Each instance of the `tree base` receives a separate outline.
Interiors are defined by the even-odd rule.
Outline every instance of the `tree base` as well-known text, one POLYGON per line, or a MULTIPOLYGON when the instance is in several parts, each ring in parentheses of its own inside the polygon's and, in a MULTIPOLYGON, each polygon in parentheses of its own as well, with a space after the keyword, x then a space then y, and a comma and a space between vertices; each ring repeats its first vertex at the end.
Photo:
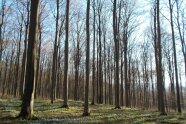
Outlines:
POLYGON ((63 108, 69 109, 69 106, 68 105, 64 105, 60 107, 63 108))
POLYGON ((92 101, 90 105, 95 105, 94 101, 93 103, 92 101))
POLYGON ((90 113, 86 112, 84 112, 82 116, 90 116, 90 113))
POLYGON ((17 119, 21 119, 32 120, 36 120, 40 119, 36 116, 34 115, 30 115, 20 114, 16 117, 14 118, 17 119))
POLYGON ((113 109, 121 109, 121 107, 119 106, 117 106, 113 109))
POLYGON ((168 114, 164 113, 160 113, 160 116, 166 116, 168 114))

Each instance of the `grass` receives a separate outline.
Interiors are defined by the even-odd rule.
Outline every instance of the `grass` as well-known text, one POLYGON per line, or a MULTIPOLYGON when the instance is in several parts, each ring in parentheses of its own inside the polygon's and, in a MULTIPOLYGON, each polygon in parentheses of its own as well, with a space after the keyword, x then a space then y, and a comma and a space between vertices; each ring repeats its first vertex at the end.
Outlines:
POLYGON ((114 106, 108 105, 90 105, 89 108, 90 112, 90 116, 86 117, 82 117, 83 109, 83 102, 79 101, 75 101, 69 100, 69 106, 71 106, 67 109, 65 108, 61 108, 62 103, 61 99, 54 102, 55 103, 51 105, 50 100, 35 100, 34 109, 34 113, 38 118, 38 120, 25 120, 15 119, 15 118, 19 113, 20 109, 21 101, 17 99, 0 99, 0 123, 14 123, 28 124, 26 123, 35 124, 40 124, 40 123, 44 124, 51 123, 55 124, 68 123, 84 124, 103 123, 109 123, 113 124, 117 123, 126 124, 185 124, 186 122, 186 115, 184 114, 170 113, 166 116, 159 116, 159 113, 154 111, 150 111, 133 108, 120 107, 122 108, 120 109, 114 109, 113 110, 114 106))

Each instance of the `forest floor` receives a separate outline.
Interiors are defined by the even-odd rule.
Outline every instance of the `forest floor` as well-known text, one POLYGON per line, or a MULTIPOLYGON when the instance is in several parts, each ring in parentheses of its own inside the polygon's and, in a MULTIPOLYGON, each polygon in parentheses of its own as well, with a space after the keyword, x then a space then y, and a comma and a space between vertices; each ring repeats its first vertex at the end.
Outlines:
POLYGON ((99 123, 111 123, 116 124, 114 123, 127 124, 186 124, 186 113, 184 114, 170 113, 166 116, 159 116, 159 113, 155 111, 137 109, 135 108, 129 108, 123 107, 120 109, 114 109, 114 106, 108 105, 90 105, 90 116, 86 117, 82 117, 83 109, 83 102, 79 101, 75 101, 69 100, 69 109, 61 108, 62 101, 60 100, 55 101, 53 105, 52 103, 51 105, 50 100, 35 100, 34 107, 34 112, 35 116, 39 119, 33 120, 27 120, 15 119, 15 117, 19 115, 21 102, 19 99, 0 99, 0 124, 8 123, 19 124, 23 124, 27 123, 32 124, 40 124, 40 123, 44 124, 53 123, 51 124, 72 123, 82 123, 86 124, 99 123))

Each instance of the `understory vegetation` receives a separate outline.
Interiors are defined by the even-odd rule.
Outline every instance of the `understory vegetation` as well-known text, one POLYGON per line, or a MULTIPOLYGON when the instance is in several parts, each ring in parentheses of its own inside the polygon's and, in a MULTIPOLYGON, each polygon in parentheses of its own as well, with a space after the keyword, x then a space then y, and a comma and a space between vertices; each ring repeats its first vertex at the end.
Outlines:
POLYGON ((52 103, 51 105, 50 100, 35 100, 34 110, 35 120, 28 120, 16 119, 20 111, 20 109, 21 101, 18 99, 14 99, 11 98, 7 99, 0 99, 0 123, 30 123, 34 124, 43 123, 54 123, 52 124, 61 123, 114 123, 135 124, 167 124, 165 123, 172 124, 182 124, 186 123, 186 113, 178 114, 175 112, 171 112, 166 116, 159 116, 159 112, 155 110, 144 110, 142 109, 121 107, 121 109, 114 109, 114 106, 110 105, 102 105, 104 104, 96 105, 90 105, 90 116, 84 117, 82 116, 83 108, 83 104, 85 104, 81 101, 75 101, 69 100, 69 108, 61 108, 62 102, 61 100, 56 100, 53 105, 52 103))

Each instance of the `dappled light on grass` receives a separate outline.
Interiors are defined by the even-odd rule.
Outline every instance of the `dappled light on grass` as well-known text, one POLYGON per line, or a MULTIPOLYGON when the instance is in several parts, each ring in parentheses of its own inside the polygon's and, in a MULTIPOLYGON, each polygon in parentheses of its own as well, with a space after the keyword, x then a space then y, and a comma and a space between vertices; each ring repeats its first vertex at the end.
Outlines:
POLYGON ((172 123, 176 123, 181 124, 186 123, 186 116, 183 114, 172 113, 167 115, 168 116, 159 116, 159 113, 154 111, 142 110, 134 108, 131 108, 121 107, 121 109, 112 109, 116 106, 108 105, 102 105, 104 104, 98 105, 90 105, 90 116, 84 117, 82 116, 83 110, 83 102, 79 101, 75 101, 69 100, 69 108, 61 108, 62 102, 61 100, 56 100, 53 105, 52 103, 51 105, 50 100, 35 100, 34 109, 34 113, 37 118, 36 120, 27 120, 17 119, 14 117, 18 116, 20 109, 21 102, 17 99, 0 99, 0 123, 29 123, 27 122, 34 123, 87 123, 111 123, 116 124, 114 123, 136 124, 143 124, 143 123, 147 124, 172 123))

